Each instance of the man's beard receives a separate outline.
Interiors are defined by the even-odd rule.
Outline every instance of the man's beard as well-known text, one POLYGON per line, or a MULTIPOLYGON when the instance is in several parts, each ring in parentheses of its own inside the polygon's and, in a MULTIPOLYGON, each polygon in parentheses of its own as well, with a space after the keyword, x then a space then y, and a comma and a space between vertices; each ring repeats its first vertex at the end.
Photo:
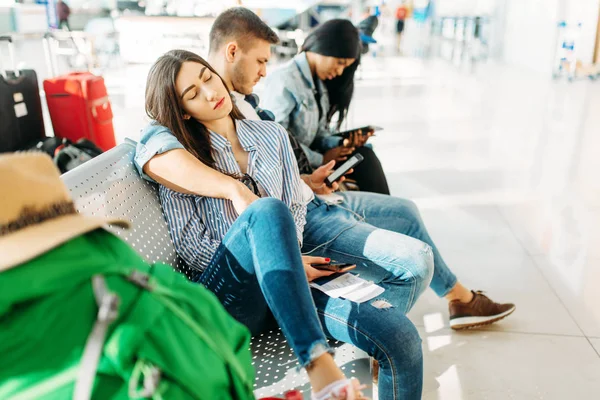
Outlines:
POLYGON ((242 94, 246 95, 252 93, 253 85, 245 80, 243 74, 238 68, 234 67, 232 71, 232 80, 233 90, 242 94))

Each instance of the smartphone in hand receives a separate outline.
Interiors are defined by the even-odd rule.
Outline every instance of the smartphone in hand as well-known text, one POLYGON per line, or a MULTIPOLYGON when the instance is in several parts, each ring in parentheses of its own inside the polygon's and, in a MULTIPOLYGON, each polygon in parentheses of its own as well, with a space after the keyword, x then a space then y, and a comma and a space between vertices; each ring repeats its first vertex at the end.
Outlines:
POLYGON ((360 129, 364 134, 369 131, 378 131, 383 129, 382 127, 371 125, 361 127, 350 130, 339 132, 333 135, 336 136, 340 136, 345 139, 349 138, 351 134, 356 132, 360 129))
POLYGON ((332 271, 337 273, 341 273, 349 271, 357 267, 355 266, 357 265, 346 263, 337 263, 333 262, 329 264, 311 264, 312 267, 319 270, 332 271))
POLYGON ((346 161, 330 175, 325 179, 326 185, 330 187, 334 182, 338 180, 351 169, 360 163, 364 159, 362 155, 357 153, 352 156, 351 158, 346 161))

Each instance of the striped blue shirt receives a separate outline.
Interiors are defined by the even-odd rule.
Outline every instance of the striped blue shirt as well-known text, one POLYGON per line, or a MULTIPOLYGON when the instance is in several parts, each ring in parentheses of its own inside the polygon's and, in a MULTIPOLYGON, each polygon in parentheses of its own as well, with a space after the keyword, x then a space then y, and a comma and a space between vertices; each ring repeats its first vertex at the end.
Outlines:
MULTIPOLYGON (((264 195, 282 200, 289 208, 294 218, 298 240, 301 244, 305 221, 307 199, 303 199, 297 163, 286 132, 279 124, 266 121, 238 120, 235 125, 240 144, 249 155, 247 173, 256 181, 264 195)), ((159 189, 160 199, 176 251, 188 265, 201 271, 206 268, 223 238, 237 218, 237 214, 230 200, 197 196, 176 192, 161 185, 159 189)), ((229 142, 221 135, 211 132, 211 145, 217 169, 228 174, 242 175, 229 142)), ((156 132, 158 138, 165 131, 164 127, 154 125, 146 131, 141 141, 148 147, 160 147, 152 142, 151 132, 156 132)))

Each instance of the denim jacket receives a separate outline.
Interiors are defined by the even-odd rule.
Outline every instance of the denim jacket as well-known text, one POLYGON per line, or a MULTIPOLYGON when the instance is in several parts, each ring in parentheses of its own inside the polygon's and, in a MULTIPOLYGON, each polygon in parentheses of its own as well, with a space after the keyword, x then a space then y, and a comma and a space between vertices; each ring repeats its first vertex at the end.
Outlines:
POLYGON ((261 106, 275 114, 275 121, 282 125, 299 141, 312 166, 317 167, 322 164, 324 152, 339 145, 340 138, 332 135, 327 123, 327 116, 330 106, 327 90, 323 82, 318 79, 316 83, 321 93, 321 99, 322 115, 319 119, 319 109, 315 97, 316 88, 305 53, 302 52, 276 70, 269 73, 265 81, 265 88, 261 95, 261 106))

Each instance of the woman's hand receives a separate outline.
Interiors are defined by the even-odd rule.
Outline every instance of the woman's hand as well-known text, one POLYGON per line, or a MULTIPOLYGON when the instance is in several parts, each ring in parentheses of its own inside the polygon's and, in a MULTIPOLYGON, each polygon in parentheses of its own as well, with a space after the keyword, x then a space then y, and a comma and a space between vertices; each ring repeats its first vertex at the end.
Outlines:
POLYGON ((323 166, 331 161, 341 162, 347 160, 348 156, 355 151, 355 147, 350 147, 338 146, 340 147, 335 147, 331 149, 324 153, 323 158, 323 166))
POLYGON ((229 198, 232 202, 235 209, 238 215, 241 215, 246 208, 255 201, 260 199, 242 183, 236 180, 236 184, 233 190, 233 194, 229 198))
MULTIPOLYGON (((344 181, 346 179, 344 176, 339 179, 330 186, 326 186, 326 178, 334 172, 333 169, 335 166, 335 161, 330 161, 330 162, 318 168, 310 175, 302 175, 301 177, 313 191, 315 193, 324 195, 333 193, 339 189, 339 183, 344 181)), ((351 169, 346 172, 346 175, 352 173, 354 169, 351 169)))
POLYGON ((363 131, 359 129, 359 130, 352 132, 349 137, 343 141, 344 146, 349 147, 353 147, 357 148, 365 145, 370 137, 374 136, 374 130, 370 130, 363 133, 363 131))
POLYGON ((309 256, 302 256, 302 259, 308 282, 311 282, 316 279, 323 277, 329 276, 335 273, 335 271, 329 271, 319 270, 311 266, 311 264, 327 264, 331 262, 330 258, 315 257, 309 256))

